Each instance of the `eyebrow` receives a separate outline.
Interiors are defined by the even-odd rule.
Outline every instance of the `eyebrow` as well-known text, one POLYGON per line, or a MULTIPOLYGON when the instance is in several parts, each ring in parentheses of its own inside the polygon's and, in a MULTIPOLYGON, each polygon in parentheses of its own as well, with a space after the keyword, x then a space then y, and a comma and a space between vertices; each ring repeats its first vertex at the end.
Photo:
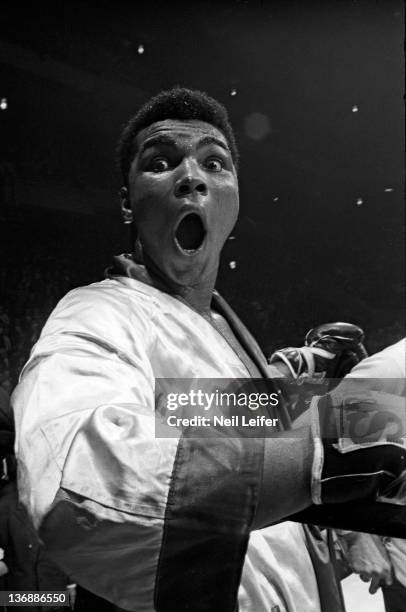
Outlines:
MULTIPOLYGON (((167 145, 175 148, 177 145, 177 141, 171 136, 163 134, 148 138, 142 145, 140 151, 140 155, 147 149, 160 144, 167 145)), ((214 144, 222 148, 230 154, 229 148, 226 143, 219 139, 213 136, 204 136, 198 141, 197 146, 198 148, 209 144, 214 144)))
POLYGON ((227 144, 221 140, 215 137, 211 136, 206 136, 202 138, 201 138, 198 143, 198 147, 199 147, 210 144, 214 144, 224 149, 225 151, 230 152, 229 148, 227 144))
POLYGON ((175 147, 177 143, 175 139, 170 136, 161 134, 148 139, 142 144, 140 151, 141 154, 148 148, 152 147, 159 144, 169 145, 170 146, 175 147))

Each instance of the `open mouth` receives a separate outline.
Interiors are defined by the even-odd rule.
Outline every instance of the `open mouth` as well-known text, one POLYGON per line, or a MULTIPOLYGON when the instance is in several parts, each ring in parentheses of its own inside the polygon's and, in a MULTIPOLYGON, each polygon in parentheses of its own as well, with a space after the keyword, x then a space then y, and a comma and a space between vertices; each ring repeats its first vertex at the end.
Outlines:
POLYGON ((189 213, 182 218, 177 227, 175 233, 175 241, 180 249, 187 254, 192 254, 198 251, 202 246, 206 235, 206 231, 201 218, 197 213, 189 213))

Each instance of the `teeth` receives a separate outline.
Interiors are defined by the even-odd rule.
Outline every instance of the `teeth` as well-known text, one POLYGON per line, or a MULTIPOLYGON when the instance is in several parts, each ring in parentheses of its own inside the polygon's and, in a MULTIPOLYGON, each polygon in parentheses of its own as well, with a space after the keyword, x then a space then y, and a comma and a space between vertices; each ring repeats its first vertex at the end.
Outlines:
POLYGON ((195 249, 188 249, 184 248, 180 245, 178 240, 175 237, 175 240, 178 246, 183 252, 188 254, 192 254, 198 251, 199 251, 200 247, 199 247, 195 249))

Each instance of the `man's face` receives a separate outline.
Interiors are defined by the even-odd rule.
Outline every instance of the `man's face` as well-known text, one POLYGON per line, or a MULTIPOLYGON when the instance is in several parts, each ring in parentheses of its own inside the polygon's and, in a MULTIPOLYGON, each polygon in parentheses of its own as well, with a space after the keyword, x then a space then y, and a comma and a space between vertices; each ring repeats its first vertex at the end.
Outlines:
POLYGON ((177 284, 194 286, 216 273, 221 250, 237 219, 239 206, 237 176, 226 139, 218 129, 207 123, 195 120, 185 121, 167 119, 154 123, 140 132, 136 138, 136 154, 129 173, 129 197, 144 252, 164 276, 177 284))

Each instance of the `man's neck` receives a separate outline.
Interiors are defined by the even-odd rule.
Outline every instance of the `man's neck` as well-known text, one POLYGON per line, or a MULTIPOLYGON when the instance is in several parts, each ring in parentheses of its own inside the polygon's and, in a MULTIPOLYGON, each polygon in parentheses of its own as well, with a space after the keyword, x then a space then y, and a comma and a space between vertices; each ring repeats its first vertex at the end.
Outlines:
POLYGON ((207 278, 199 279, 198 283, 188 285, 171 279, 165 276, 154 264, 148 257, 144 257, 144 263, 148 271, 149 275, 155 286, 179 298, 186 303, 192 308, 203 315, 210 315, 212 296, 217 276, 217 269, 212 272, 207 278))
POLYGON ((203 315, 209 315, 211 310, 211 304, 214 287, 214 282, 206 285, 200 285, 196 287, 182 287, 178 288, 175 294, 196 311, 203 315))

